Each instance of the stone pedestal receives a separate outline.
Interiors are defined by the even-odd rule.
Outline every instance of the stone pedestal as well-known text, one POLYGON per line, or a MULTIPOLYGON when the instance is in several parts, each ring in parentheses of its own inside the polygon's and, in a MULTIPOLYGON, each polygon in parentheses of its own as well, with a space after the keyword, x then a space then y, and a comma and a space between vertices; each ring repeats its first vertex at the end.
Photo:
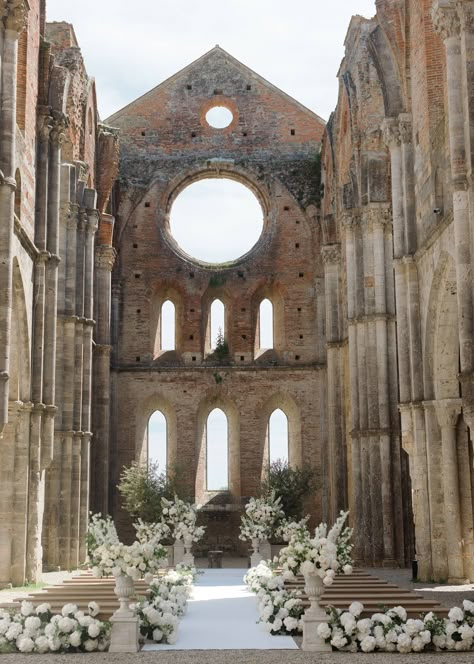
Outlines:
POLYGON ((189 566, 194 566, 194 557, 192 554, 192 545, 193 541, 191 537, 185 537, 184 542, 185 553, 182 559, 182 564, 189 566))
POLYGON ((184 553, 184 544, 182 540, 176 540, 173 546, 173 565, 175 566, 181 563, 183 563, 184 553))
POLYGON ((330 644, 325 642, 318 634, 318 628, 321 623, 327 622, 327 616, 325 611, 319 604, 320 599, 324 590, 324 586, 321 578, 315 574, 305 575, 305 591, 307 594, 311 605, 306 611, 303 617, 303 638, 302 649, 307 651, 320 652, 332 652, 332 648, 330 644))
POLYGON ((130 608, 130 601, 135 595, 135 589, 133 579, 127 575, 122 575, 115 578, 115 587, 114 591, 120 603, 120 607, 116 610, 111 619, 112 628, 111 633, 111 641, 109 652, 139 652, 139 619, 130 608))
POLYGON ((272 560, 271 546, 269 541, 266 539, 262 540, 260 540, 259 545, 259 551, 262 560, 272 560))
POLYGON ((251 567, 256 567, 262 561, 262 557, 259 551, 259 547, 260 541, 258 538, 254 538, 253 540, 252 538, 252 544, 253 552, 251 555, 250 561, 251 563, 251 567))
POLYGON ((111 619, 112 626, 111 637, 111 643, 109 648, 109 652, 125 652, 130 653, 139 651, 139 621, 138 617, 132 616, 118 616, 114 615, 111 619))

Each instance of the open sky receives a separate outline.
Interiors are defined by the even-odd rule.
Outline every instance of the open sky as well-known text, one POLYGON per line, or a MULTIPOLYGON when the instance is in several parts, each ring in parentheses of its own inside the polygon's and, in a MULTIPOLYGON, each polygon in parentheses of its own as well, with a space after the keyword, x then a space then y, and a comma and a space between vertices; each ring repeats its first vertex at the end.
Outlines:
POLYGON ((51 21, 63 20, 73 23, 89 74, 96 77, 100 115, 104 119, 181 69, 218 44, 246 65, 327 120, 337 101, 337 72, 344 53, 343 44, 351 16, 357 13, 370 18, 375 12, 375 0, 235 0, 98 0, 47 0, 47 18, 51 21))

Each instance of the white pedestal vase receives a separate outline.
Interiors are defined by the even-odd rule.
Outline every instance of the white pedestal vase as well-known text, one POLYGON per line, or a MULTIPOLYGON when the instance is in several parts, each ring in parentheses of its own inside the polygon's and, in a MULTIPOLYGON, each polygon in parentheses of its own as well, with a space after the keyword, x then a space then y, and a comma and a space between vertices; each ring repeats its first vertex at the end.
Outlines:
POLYGON ((194 566, 194 558, 191 551, 193 542, 192 536, 186 535, 184 538, 184 545, 185 553, 182 560, 182 563, 189 566, 194 566))
POLYGON ((262 558, 261 554, 259 552, 259 545, 260 541, 258 538, 254 538, 251 540, 252 544, 253 552, 251 556, 251 567, 255 567, 261 562, 262 558))
POLYGON ((109 648, 109 652, 139 652, 139 619, 130 608, 130 601, 135 598, 135 590, 134 581, 129 575, 121 575, 115 578, 115 586, 114 591, 119 601, 120 605, 111 618, 112 627, 111 632, 111 643, 109 648))
POLYGON ((319 603, 325 587, 321 578, 316 573, 304 574, 305 582, 305 591, 310 602, 310 606, 306 611, 303 617, 303 638, 302 649, 307 651, 320 652, 332 652, 332 646, 319 636, 317 631, 320 624, 328 621, 325 609, 321 607, 319 603))
POLYGON ((267 539, 262 539, 259 543, 259 552, 261 556, 262 559, 266 561, 268 560, 272 560, 271 544, 270 543, 267 539))
POLYGON ((178 564, 183 562, 184 554, 184 544, 182 540, 176 540, 173 546, 173 565, 175 566, 178 564))

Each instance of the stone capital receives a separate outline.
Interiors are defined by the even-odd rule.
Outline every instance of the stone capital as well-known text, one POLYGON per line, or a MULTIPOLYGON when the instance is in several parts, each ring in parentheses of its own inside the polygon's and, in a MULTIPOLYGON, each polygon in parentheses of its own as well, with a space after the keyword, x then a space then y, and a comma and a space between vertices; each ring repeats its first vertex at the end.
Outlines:
POLYGON ((381 126, 381 130, 383 139, 385 143, 390 149, 398 147, 401 145, 401 140, 399 123, 396 118, 385 118, 381 126))
POLYGON ((444 41, 452 37, 457 37, 460 35, 461 25, 461 21, 454 0, 434 0, 431 12, 431 16, 434 27, 444 41))
POLYGON ((27 0, 10 0, 6 3, 4 17, 5 30, 15 33, 17 37, 26 29, 28 21, 28 13, 30 9, 27 0))
POLYGON ((62 146, 66 139, 66 130, 69 125, 69 120, 67 116, 63 114, 58 114, 52 117, 51 124, 50 139, 52 144, 58 147, 62 146))
POLYGON ((337 265, 341 263, 341 245, 338 243, 334 243, 332 244, 326 244, 321 247, 321 254, 324 265, 337 265))
POLYGON ((412 143, 413 139, 413 127, 412 118, 411 114, 407 113, 403 113, 399 115, 399 127, 401 143, 406 144, 412 143))
POLYGON ((103 269, 107 270, 111 272, 113 268, 115 262, 116 252, 112 247, 106 246, 97 246, 95 254, 95 264, 98 269, 103 269))
POLYGON ((391 224, 391 209, 387 207, 368 207, 363 214, 363 219, 366 224, 370 226, 377 226, 386 227, 391 224))
POLYGON ((439 425, 442 428, 448 427, 451 428, 455 427, 459 416, 461 412, 462 400, 454 398, 452 399, 448 399, 438 400, 434 402, 433 401, 439 425))
POLYGON ((99 219, 99 211, 96 209, 87 211, 87 227, 86 229, 89 234, 94 235, 98 229, 99 219))
POLYGON ((360 224, 361 220, 361 215, 358 208, 357 210, 353 210, 349 212, 344 213, 341 217, 341 222, 342 226, 349 230, 356 225, 360 224))
POLYGON ((37 136, 39 142, 47 142, 49 141, 52 128, 52 117, 48 114, 39 114, 37 121, 37 136))

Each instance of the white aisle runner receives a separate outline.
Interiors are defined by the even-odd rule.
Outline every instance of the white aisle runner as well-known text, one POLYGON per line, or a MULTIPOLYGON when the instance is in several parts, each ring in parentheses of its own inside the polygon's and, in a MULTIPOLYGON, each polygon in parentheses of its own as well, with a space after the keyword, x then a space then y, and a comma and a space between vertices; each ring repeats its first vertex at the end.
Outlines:
POLYGON ((255 594, 249 592, 243 582, 246 569, 211 569, 198 576, 192 597, 189 601, 187 614, 180 620, 177 643, 173 645, 146 644, 142 650, 179 650, 284 649, 288 650, 299 648, 290 636, 271 636, 260 624, 256 624, 258 617, 255 594))

